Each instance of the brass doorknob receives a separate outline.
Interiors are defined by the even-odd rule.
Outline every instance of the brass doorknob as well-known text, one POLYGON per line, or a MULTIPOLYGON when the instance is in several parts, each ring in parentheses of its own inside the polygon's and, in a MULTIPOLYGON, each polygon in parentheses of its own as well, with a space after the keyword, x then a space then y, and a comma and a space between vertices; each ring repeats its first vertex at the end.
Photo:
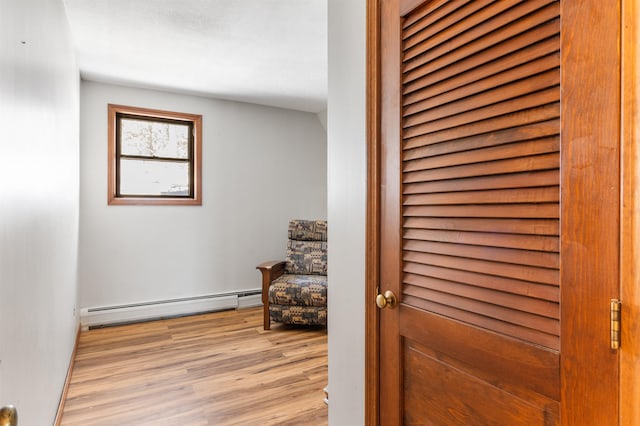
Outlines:
POLYGON ((382 309, 389 307, 390 308, 394 308, 397 303, 397 299, 395 295, 392 291, 388 290, 383 294, 378 294, 376 297, 376 303, 379 308, 382 309))
POLYGON ((0 408, 0 426, 17 426, 17 411, 15 407, 11 405, 7 405, 0 408))

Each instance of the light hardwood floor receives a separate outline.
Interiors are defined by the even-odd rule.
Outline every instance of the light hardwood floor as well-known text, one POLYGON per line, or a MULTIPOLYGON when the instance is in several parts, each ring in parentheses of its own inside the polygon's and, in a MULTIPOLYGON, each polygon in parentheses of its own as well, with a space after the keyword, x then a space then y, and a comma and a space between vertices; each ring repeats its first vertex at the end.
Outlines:
POLYGON ((327 336, 325 328, 294 328, 274 324, 271 331, 263 331, 261 307, 99 329, 81 333, 73 372, 62 418, 62 426, 83 425, 174 425, 187 426, 210 425, 263 425, 276 424, 327 425, 327 407, 323 401, 323 389, 327 384, 327 336))

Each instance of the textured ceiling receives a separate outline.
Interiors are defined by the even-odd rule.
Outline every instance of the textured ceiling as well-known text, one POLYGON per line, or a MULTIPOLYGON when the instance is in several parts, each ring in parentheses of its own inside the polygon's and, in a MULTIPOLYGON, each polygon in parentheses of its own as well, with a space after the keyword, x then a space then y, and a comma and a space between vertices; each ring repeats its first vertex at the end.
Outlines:
POLYGON ((84 79, 248 102, 313 112, 326 110, 327 86, 327 0, 65 0, 81 75, 84 79))

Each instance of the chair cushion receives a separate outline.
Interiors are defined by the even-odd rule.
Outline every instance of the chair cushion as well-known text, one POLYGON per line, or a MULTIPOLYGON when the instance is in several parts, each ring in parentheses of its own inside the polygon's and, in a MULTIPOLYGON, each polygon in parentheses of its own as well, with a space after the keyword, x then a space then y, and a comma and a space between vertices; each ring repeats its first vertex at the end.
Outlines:
POLYGON ((287 248, 286 264, 285 269, 288 274, 320 275, 327 275, 327 242, 319 241, 305 241, 289 240, 287 248))
POLYGON ((288 240, 314 241, 327 241, 327 221, 321 220, 292 220, 289 222, 288 235, 288 240))
POLYGON ((270 305, 269 309, 271 320, 287 324, 308 325, 327 325, 327 308, 325 307, 297 306, 270 305))
POLYGON ((272 282, 269 291, 269 303, 276 305, 307 306, 323 307, 327 305, 327 277, 318 275, 298 275, 284 274, 272 282))

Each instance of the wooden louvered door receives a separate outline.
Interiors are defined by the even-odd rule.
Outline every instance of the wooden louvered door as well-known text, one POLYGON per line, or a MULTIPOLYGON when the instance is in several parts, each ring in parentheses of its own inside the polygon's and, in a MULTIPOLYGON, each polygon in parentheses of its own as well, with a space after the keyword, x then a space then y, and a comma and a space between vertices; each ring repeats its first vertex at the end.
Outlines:
POLYGON ((380 424, 396 424, 614 424, 617 417, 617 355, 608 347, 608 298, 617 297, 617 181, 619 148, 615 133, 618 104, 593 93, 610 93, 616 99, 615 62, 576 64, 570 56, 615 41, 615 35, 593 41, 608 23, 589 20, 590 29, 561 34, 561 10, 566 10, 568 22, 579 23, 579 15, 599 6, 591 1, 566 6, 552 0, 449 1, 386 0, 381 2, 381 94, 380 291, 392 290, 398 297, 398 306, 380 311, 380 424), (583 82, 572 81, 570 71, 582 76, 581 65, 596 73, 583 82), (608 76, 605 67, 613 67, 612 81, 596 81, 608 76), (584 108, 581 101, 602 100, 584 108), (607 136, 599 126, 604 126, 615 131, 607 136), (589 123, 595 118, 610 122, 589 123))

